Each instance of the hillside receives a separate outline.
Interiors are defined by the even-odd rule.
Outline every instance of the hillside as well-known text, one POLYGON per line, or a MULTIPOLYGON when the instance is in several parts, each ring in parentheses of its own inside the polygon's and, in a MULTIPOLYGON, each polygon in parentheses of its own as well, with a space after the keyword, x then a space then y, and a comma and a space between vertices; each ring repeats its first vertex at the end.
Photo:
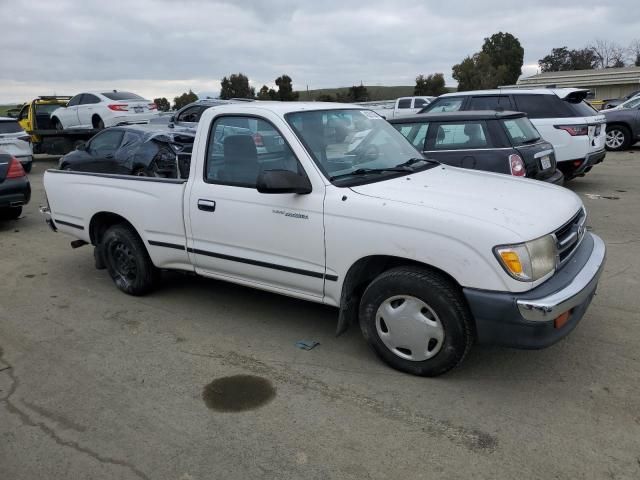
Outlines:
POLYGON ((0 116, 6 116, 7 112, 7 111, 21 108, 22 105, 0 105, 0 116))

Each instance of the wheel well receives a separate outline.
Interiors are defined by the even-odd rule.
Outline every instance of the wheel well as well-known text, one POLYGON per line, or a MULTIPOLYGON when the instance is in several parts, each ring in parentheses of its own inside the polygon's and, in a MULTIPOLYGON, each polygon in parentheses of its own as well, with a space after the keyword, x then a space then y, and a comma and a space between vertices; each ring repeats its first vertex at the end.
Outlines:
POLYGON ((89 229, 90 240, 93 245, 98 245, 101 241, 107 229, 116 224, 123 224, 129 226, 137 235, 137 231, 133 225, 123 217, 117 214, 109 212, 99 212, 93 216, 90 222, 89 229))
POLYGON ((92 125, 96 128, 97 128, 97 124, 100 119, 101 121, 101 117, 97 114, 94 114, 92 117, 92 125))
POLYGON ((440 269, 424 263, 400 257, 380 255, 375 255, 361 258, 352 265, 345 276, 342 288, 340 304, 340 315, 336 334, 339 334, 345 331, 351 323, 357 323, 360 300, 367 286, 380 274, 390 269, 402 266, 414 266, 434 271, 442 275, 459 288, 459 284, 451 275, 440 269))
POLYGON ((630 130, 630 126, 627 123, 619 121, 613 121, 615 122, 607 123, 607 129, 608 127, 617 126, 621 126, 626 128, 630 130))

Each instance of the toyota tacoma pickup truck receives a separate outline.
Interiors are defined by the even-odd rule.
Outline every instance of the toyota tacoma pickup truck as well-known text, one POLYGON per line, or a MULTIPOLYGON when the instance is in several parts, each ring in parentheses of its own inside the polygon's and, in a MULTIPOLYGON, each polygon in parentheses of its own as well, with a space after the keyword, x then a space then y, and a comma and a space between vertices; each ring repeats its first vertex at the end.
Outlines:
POLYGON ((532 180, 447 166, 426 159, 392 126, 372 110, 332 103, 259 102, 219 106, 205 111, 199 121, 187 178, 156 178, 48 169, 44 177, 48 205, 42 209, 51 227, 76 238, 71 245, 93 244, 97 268, 105 267, 118 288, 131 295, 143 295, 156 287, 160 270, 180 270, 337 307, 337 334, 357 322, 369 344, 383 360, 396 369, 424 376, 439 375, 461 363, 475 341, 522 348, 543 348, 568 335, 584 315, 596 290, 605 260, 605 244, 585 227, 587 213, 579 197, 564 188, 532 180), (260 138, 267 133, 275 138, 271 148, 265 149, 260 138))

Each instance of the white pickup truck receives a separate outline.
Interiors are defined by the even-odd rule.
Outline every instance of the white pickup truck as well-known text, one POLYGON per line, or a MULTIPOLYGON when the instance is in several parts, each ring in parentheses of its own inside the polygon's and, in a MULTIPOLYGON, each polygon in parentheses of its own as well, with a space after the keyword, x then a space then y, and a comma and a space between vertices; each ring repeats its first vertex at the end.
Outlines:
POLYGON ((357 321, 369 343, 382 359, 397 369, 420 375, 440 375, 461 362, 475 341, 524 348, 544 348, 568 334, 582 318, 595 292, 605 261, 604 241, 585 229, 586 213, 581 200, 567 189, 532 180, 446 166, 424 159, 398 131, 372 111, 344 104, 259 102, 227 105, 205 110, 198 126, 188 179, 168 179, 67 171, 48 170, 43 178, 49 203, 43 210, 51 227, 77 238, 71 245, 94 244, 97 268, 105 267, 119 289, 138 296, 155 288, 160 270, 181 270, 338 307, 338 334, 357 321), (262 139, 271 137, 268 149, 262 139))
POLYGON ((394 101, 387 102, 383 105, 371 105, 370 108, 383 117, 388 120, 396 118, 404 117, 416 114, 438 97, 430 96, 415 96, 413 97, 403 97, 399 98, 394 101))

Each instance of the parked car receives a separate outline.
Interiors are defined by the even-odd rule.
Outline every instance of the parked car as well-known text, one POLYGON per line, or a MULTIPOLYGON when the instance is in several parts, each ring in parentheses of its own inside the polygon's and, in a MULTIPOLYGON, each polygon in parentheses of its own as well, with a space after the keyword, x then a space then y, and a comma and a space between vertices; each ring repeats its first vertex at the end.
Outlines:
POLYGON ((606 110, 611 109, 617 107, 623 103, 639 95, 640 95, 640 90, 636 90, 625 96, 617 99, 613 99, 605 100, 603 104, 602 110, 606 110))
POLYGON ((147 122, 152 118, 158 115, 157 106, 153 102, 133 93, 113 90, 111 91, 103 91, 85 92, 72 97, 66 105, 55 110, 51 114, 51 121, 54 127, 59 130, 74 128, 100 129, 126 122, 147 122))
POLYGON ((463 110, 514 110, 526 113, 543 138, 553 145, 557 162, 557 168, 563 172, 566 180, 582 176, 591 170, 594 165, 603 161, 606 155, 605 144, 605 117, 584 101, 589 90, 571 88, 553 89, 507 89, 460 92, 441 95, 419 113, 439 112, 463 110))
POLYGON ((30 199, 31 193, 30 183, 24 170, 20 162, 13 156, 5 152, 0 150, 0 219, 4 220, 9 219, 16 219, 22 214, 22 207, 28 203, 30 199))
POLYGON ((399 98, 392 104, 377 108, 372 106, 372 109, 382 116, 387 119, 392 119, 414 114, 418 112, 436 98, 432 96, 416 96, 412 97, 403 97, 399 98))
POLYGON ((625 102, 614 108, 604 111, 607 123, 606 132, 606 149, 614 151, 618 151, 627 149, 634 144, 640 141, 640 95, 625 102))
POLYGON ((62 157, 59 162, 59 169, 85 172, 106 173, 171 178, 179 178, 183 172, 187 175, 194 135, 187 132, 173 132, 167 129, 144 125, 129 125, 131 126, 110 127, 92 137, 86 144, 82 144, 74 151, 62 157))
POLYGON ((374 112, 354 105, 293 102, 264 102, 260 104, 232 104, 206 110, 199 121, 189 179, 147 179, 131 176, 92 174, 49 169, 43 179, 49 206, 43 209, 50 226, 94 246, 98 268, 105 267, 119 289, 131 295, 143 295, 157 286, 159 268, 181 270, 337 307, 339 334, 352 322, 360 324, 365 337, 377 354, 394 368, 420 375, 440 375, 461 362, 475 341, 527 348, 542 348, 560 340, 576 327, 593 297, 606 258, 604 241, 585 228, 586 213, 580 197, 566 189, 545 183, 446 166, 418 157, 415 148, 391 125, 374 112), (252 135, 231 135, 224 138, 222 155, 212 155, 218 131, 242 117, 259 123, 259 131, 272 131, 284 138, 281 151, 258 153, 252 135), (347 132, 326 131, 330 118, 339 119, 347 132), (351 150, 354 135, 366 132, 356 148, 351 150))
POLYGON ((516 112, 472 111, 422 114, 390 120, 391 124, 407 138, 426 157, 451 166, 488 171, 526 177, 562 185, 564 176, 556 167, 555 153, 551 144, 543 139, 524 113, 516 112))
POLYGON ((202 99, 187 105, 180 109, 168 119, 168 123, 173 124, 174 127, 179 128, 186 128, 195 130, 201 117, 203 112, 210 107, 232 103, 228 100, 210 99, 202 99))
POLYGON ((33 156, 33 151, 30 136, 26 134, 15 118, 4 117, 0 117, 0 150, 13 156, 19 161, 26 172, 30 172, 32 168, 33 156))

